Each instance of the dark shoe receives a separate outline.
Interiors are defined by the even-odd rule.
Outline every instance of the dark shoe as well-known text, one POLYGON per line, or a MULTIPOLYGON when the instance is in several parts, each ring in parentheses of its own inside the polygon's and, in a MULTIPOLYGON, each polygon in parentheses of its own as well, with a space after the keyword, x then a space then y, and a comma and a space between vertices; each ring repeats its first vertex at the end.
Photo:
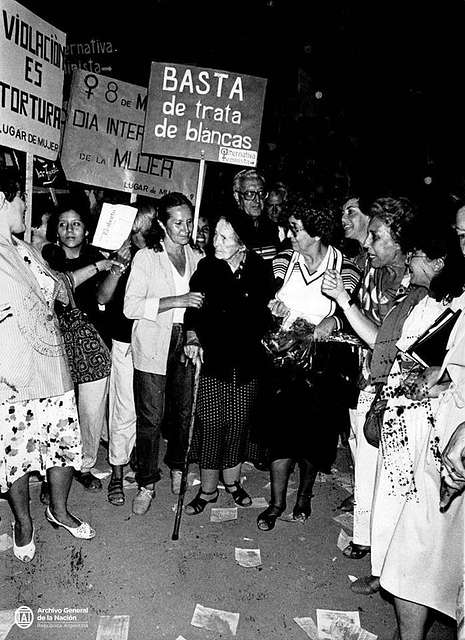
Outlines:
POLYGON ((368 546, 359 545, 352 542, 350 542, 348 546, 342 552, 344 556, 353 559, 360 559, 366 556, 370 552, 371 548, 368 546))
POLYGON ((354 496, 352 495, 348 497, 338 505, 337 509, 347 513, 353 512, 354 508, 354 496))
POLYGON ((124 505, 125 501, 125 496, 123 488, 123 477, 115 477, 112 475, 107 489, 108 495, 107 494, 108 501, 112 504, 116 506, 120 506, 124 505))
POLYGON ((257 526, 260 530, 264 531, 268 531, 272 530, 275 526, 276 520, 284 511, 285 507, 279 507, 274 505, 270 505, 267 509, 258 516, 257 521, 257 526))
POLYGON ((293 519, 299 521, 303 523, 310 517, 311 513, 311 499, 313 494, 297 494, 296 503, 293 510, 293 519))
POLYGON ((40 499, 41 503, 48 506, 49 504, 50 497, 49 492, 49 486, 47 482, 42 480, 40 494, 40 499))
POLYGON ((237 481, 232 484, 228 484, 224 483, 225 488, 227 492, 231 495, 235 503, 239 506, 243 507, 247 507, 252 504, 252 500, 248 493, 245 491, 238 481, 237 481), (234 486, 234 491, 229 489, 234 486))
POLYGON ((358 579, 351 584, 350 587, 352 591, 358 594, 366 595, 370 595, 375 593, 379 591, 380 587, 380 582, 379 577, 371 576, 365 576, 358 579))
POLYGON ((100 480, 89 472, 75 472, 75 479, 88 491, 93 492, 97 492, 102 490, 102 484, 100 480))
POLYGON ((201 487, 199 491, 192 501, 185 506, 185 510, 186 514, 191 515, 196 515, 202 513, 207 505, 207 504, 212 503, 216 503, 218 499, 220 490, 216 489, 212 492, 204 492, 201 487), (201 497, 202 493, 204 495, 214 495, 214 498, 207 500, 201 497))

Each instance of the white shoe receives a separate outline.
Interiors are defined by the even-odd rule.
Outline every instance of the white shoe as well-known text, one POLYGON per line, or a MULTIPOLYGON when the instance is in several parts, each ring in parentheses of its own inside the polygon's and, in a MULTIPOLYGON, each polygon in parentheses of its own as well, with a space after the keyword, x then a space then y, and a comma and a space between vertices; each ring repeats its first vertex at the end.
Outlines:
POLYGON ((26 545, 20 547, 16 545, 15 538, 15 522, 11 523, 12 527, 13 551, 16 558, 22 562, 27 563, 31 562, 35 556, 36 548, 34 540, 34 528, 33 531, 31 541, 26 545))
POLYGON ((136 495, 133 500, 132 507, 132 512, 136 515, 143 515, 147 512, 150 507, 152 501, 155 494, 155 490, 153 488, 152 490, 145 487, 140 487, 136 495))
POLYGON ((171 492, 176 495, 179 495, 181 486, 182 475, 182 471, 174 469, 170 471, 171 481, 171 492))
POLYGON ((95 530, 91 527, 89 523, 81 521, 75 516, 76 520, 80 523, 77 527, 70 527, 58 521, 53 515, 48 507, 45 512, 45 516, 48 522, 55 528, 62 527, 68 531, 73 537, 81 539, 90 539, 94 538, 96 534, 95 530))

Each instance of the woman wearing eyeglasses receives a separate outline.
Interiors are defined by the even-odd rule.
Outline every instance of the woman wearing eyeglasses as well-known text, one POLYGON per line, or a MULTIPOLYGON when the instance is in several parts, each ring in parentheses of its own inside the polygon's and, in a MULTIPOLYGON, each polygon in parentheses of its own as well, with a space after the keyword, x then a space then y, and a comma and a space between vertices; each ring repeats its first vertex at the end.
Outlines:
POLYGON ((457 426, 465 417, 463 396, 463 313, 451 329, 449 324, 448 352, 444 355, 439 351, 429 367, 417 366, 412 372, 412 362, 404 353, 446 310, 457 311, 463 310, 465 275, 463 259, 456 240, 435 218, 433 222, 422 221, 422 229, 415 234, 415 247, 408 257, 411 282, 424 295, 404 320, 399 340, 395 327, 402 312, 402 303, 395 307, 387 317, 378 334, 373 355, 372 373, 379 380, 387 375, 384 390, 386 405, 382 426, 372 514, 372 572, 380 577, 381 586, 393 596, 398 622, 400 640, 423 640, 426 634, 429 610, 433 609, 455 618, 459 586, 463 583, 463 552, 464 504, 463 495, 455 498, 444 513, 440 512, 441 478, 445 473, 443 451, 457 426))
MULTIPOLYGON (((308 384, 306 371, 296 366, 290 369, 275 368, 272 385, 273 392, 269 405, 269 420, 267 424, 271 454, 271 502, 269 507, 257 517, 259 530, 268 531, 274 528, 276 520, 285 510, 287 485, 292 466, 297 461, 300 471, 299 486, 293 512, 294 519, 304 522, 311 514, 312 489, 318 471, 329 472, 335 457, 340 429, 348 419, 348 408, 338 403, 337 393, 323 382, 317 388, 308 384)), ((309 333, 309 339, 319 340, 328 337, 340 326, 334 316, 337 305, 322 292, 323 275, 328 268, 336 270, 341 276, 349 295, 355 289, 360 275, 354 264, 330 243, 338 227, 337 216, 326 207, 314 207, 308 197, 300 195, 289 204, 289 234, 293 248, 278 255, 273 261, 273 270, 277 292, 270 304, 271 313, 290 326, 298 319, 306 320, 313 328, 313 335, 309 333)))
POLYGON ((25 207, 15 180, 9 179, 0 174, 0 341, 1 345, 0 372, 0 492, 6 492, 15 520, 13 524, 13 554, 22 562, 31 562, 36 552, 34 531, 29 502, 29 474, 36 471, 48 479, 50 490, 50 504, 46 511, 46 519, 55 527, 62 527, 76 538, 89 539, 96 535, 90 524, 81 521, 68 511, 67 500, 74 469, 79 470, 82 463, 81 439, 75 397, 65 350, 54 308, 55 299, 67 302, 66 290, 61 280, 48 268, 35 248, 15 237, 25 231, 24 217, 25 207))

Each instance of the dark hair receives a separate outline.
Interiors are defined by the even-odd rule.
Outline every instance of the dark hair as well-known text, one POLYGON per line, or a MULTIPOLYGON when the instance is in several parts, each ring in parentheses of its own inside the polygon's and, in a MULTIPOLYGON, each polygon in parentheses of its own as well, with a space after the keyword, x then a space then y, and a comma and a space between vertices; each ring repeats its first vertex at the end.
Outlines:
POLYGON ((320 236, 321 242, 325 245, 331 244, 337 236, 340 223, 339 217, 335 212, 335 210, 326 203, 314 199, 307 194, 297 193, 290 198, 288 204, 288 216, 293 216, 297 219, 302 221, 303 227, 311 237, 320 236))
POLYGON ((52 243, 48 243, 43 246, 41 252, 44 259, 49 265, 53 269, 57 271, 63 272, 65 268, 66 255, 64 250, 62 247, 52 243))
POLYGON ((2 192, 8 202, 12 202, 14 199, 17 193, 21 188, 21 182, 19 173, 15 172, 0 171, 0 192, 2 192))
POLYGON ((403 253, 407 251, 413 232, 413 226, 417 219, 417 212, 416 208, 408 198, 402 197, 397 198, 389 197, 382 197, 375 200, 370 207, 371 216, 379 218, 389 229, 393 240, 399 245, 403 253))
POLYGON ((159 220, 165 226, 170 216, 169 210, 175 207, 182 206, 187 206, 193 216, 194 209, 192 203, 184 194, 177 192, 172 192, 159 199, 157 205, 157 217, 153 218, 151 225, 145 236, 146 244, 148 248, 152 248, 154 251, 158 252, 162 251, 162 247, 161 242, 165 236, 165 232, 158 222, 159 220))
POLYGON ((411 246, 412 250, 419 250, 425 253, 429 260, 440 258, 444 259, 444 266, 440 273, 432 279, 430 286, 430 295, 438 301, 444 300, 449 302, 463 293, 465 282, 465 259, 462 253, 456 236, 450 227, 443 224, 438 224, 437 219, 422 220, 421 228, 417 229, 415 236, 412 240, 411 246))
POLYGON ((69 197, 63 199, 52 213, 48 221, 47 226, 46 237, 49 242, 55 243, 58 238, 58 228, 59 218, 61 214, 70 211, 75 211, 79 216, 86 230, 91 236, 94 230, 88 209, 84 204, 83 200, 76 198, 69 197))

